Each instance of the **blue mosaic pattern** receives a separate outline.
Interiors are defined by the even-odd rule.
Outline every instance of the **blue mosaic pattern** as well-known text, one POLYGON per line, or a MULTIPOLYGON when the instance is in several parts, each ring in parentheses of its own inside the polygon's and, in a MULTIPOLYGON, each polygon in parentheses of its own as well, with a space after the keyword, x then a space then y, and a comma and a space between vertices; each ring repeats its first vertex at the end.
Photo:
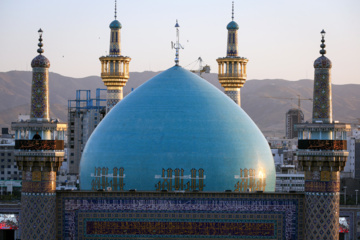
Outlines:
POLYGON ((314 68, 331 68, 332 66, 332 62, 328 58, 324 56, 321 56, 315 60, 314 64, 314 68))
POLYGON ((241 106, 241 102, 240 89, 237 90, 239 91, 225 91, 225 94, 234 101, 237 105, 241 106))
POLYGON ((107 90, 107 112, 111 110, 118 102, 120 102, 123 97, 123 95, 122 88, 118 90, 107 90))
MULTIPOLYGON (((116 20, 112 23, 117 22, 120 24, 120 28, 116 27, 111 29, 110 43, 109 55, 120 55, 121 50, 120 47, 120 33, 121 23, 116 20)), ((111 28, 111 26, 109 27, 111 28)))
MULTIPOLYGON (((238 56, 238 34, 237 32, 238 26, 237 29, 229 29, 228 33, 227 48, 227 56, 238 56)), ((231 24, 230 22, 228 26, 231 24)))
POLYGON ((318 193, 315 195, 306 194, 306 201, 305 205, 306 205, 305 217, 306 221, 305 226, 305 239, 308 240, 319 239, 330 240, 339 239, 339 193, 335 195, 326 195, 322 193, 318 193))
POLYGON ((245 239, 277 239, 277 220, 261 220, 217 219, 216 221, 213 219, 142 219, 99 219, 84 219, 84 228, 83 233, 84 237, 109 238, 134 238, 138 239, 139 237, 160 239, 158 238, 193 238, 196 233, 196 238, 245 239), (93 227, 89 232, 89 226, 93 227), (165 234, 171 232, 174 234, 165 234), (199 227, 195 225, 201 225, 199 227), (123 230, 125 228, 128 230, 123 230))
POLYGON ((315 69, 314 85, 313 100, 313 122, 318 121, 322 121, 325 123, 332 123, 332 97, 331 80, 331 76, 330 69, 315 69))
MULTIPOLYGON (((57 224, 61 233, 57 238, 68 239, 86 239, 87 222, 96 222, 101 226, 109 226, 105 222, 112 221, 119 226, 119 222, 150 221, 162 222, 177 221, 188 221, 193 220, 195 225, 200 222, 214 221, 219 223, 223 222, 250 223, 275 223, 273 235, 277 235, 276 239, 302 239, 304 195, 266 194, 230 194, 226 195, 222 193, 196 194, 192 193, 174 194, 152 193, 147 192, 141 193, 101 193, 97 192, 89 193, 80 192, 78 193, 58 193, 57 206, 58 215, 57 224)), ((156 239, 160 238, 175 239, 186 238, 186 236, 178 235, 166 235, 157 236, 153 234, 148 234, 142 239, 156 239)), ((260 239, 275 239, 268 236, 249 236, 229 233, 233 235, 227 238, 260 239)), ((120 239, 124 234, 116 234, 114 238, 106 235, 107 239, 120 239)), ((187 237, 189 238, 204 238, 200 233, 187 237)), ((205 238, 221 238, 216 234, 205 238)), ((122 239, 130 239, 133 235, 129 234, 122 239)), ((108 230, 101 228, 103 232, 108 230)))
POLYGON ((38 67, 43 68, 49 68, 50 66, 50 62, 46 57, 42 55, 40 55, 36 56, 32 61, 31 64, 32 68, 38 67))
POLYGON ((28 195, 22 194, 21 199, 21 212, 20 221, 21 235, 22 239, 45 240, 43 239, 50 240, 55 239, 56 235, 56 227, 55 223, 56 215, 56 195, 28 195))
POLYGON ((31 102, 31 109, 30 118, 33 119, 40 119, 38 118, 48 119, 49 117, 49 100, 48 77, 49 79, 48 73, 48 69, 46 68, 34 68, 33 71, 32 83, 31 102))

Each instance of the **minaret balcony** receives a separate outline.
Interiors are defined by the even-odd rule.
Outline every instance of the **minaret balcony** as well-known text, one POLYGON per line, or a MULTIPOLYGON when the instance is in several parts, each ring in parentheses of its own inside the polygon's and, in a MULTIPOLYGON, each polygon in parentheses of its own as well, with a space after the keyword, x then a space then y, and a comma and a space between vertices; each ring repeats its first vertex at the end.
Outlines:
POLYGON ((222 86, 222 87, 227 88, 242 88, 246 81, 246 78, 238 78, 232 77, 234 78, 226 77, 219 77, 219 81, 222 86))
POLYGON ((236 73, 225 73, 221 74, 218 74, 218 77, 221 78, 235 78, 246 79, 247 75, 246 77, 246 74, 236 73))
MULTIPOLYGON (((129 74, 123 73, 125 72, 109 72, 111 73, 104 72, 106 73, 101 73, 101 77, 103 80, 103 81, 105 80, 110 81, 108 80, 112 81, 109 79, 127 79, 125 80, 129 79, 129 74)), ((125 82, 126 84, 126 81, 125 82)))
POLYGON ((64 150, 64 141, 62 140, 15 140, 15 149, 20 150, 29 150, 33 151, 50 150, 64 150))
POLYGON ((311 139, 313 140, 298 140, 298 149, 301 150, 314 150, 331 151, 333 150, 338 151, 347 150, 347 141, 345 140, 317 140, 311 139))
POLYGON ((125 74, 124 72, 109 72, 111 73, 106 72, 105 73, 101 73, 101 77, 115 77, 124 78, 128 78, 129 76, 129 74, 125 74))

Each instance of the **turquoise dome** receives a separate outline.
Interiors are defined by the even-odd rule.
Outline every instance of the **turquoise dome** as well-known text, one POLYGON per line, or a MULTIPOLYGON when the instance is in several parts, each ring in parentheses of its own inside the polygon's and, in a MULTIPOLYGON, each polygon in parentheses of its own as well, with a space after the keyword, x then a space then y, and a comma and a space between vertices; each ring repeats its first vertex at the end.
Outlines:
POLYGON ((232 21, 227 25, 227 29, 230 30, 234 29, 238 30, 239 29, 239 25, 234 21, 232 21))
POLYGON ((80 190, 89 190, 108 187, 115 183, 119 184, 120 180, 125 184, 123 190, 155 191, 159 182, 172 185, 175 191, 175 169, 183 170, 182 182, 183 186, 194 180, 198 186, 200 179, 204 182, 202 191, 214 191, 235 190, 235 185, 240 181, 240 169, 255 169, 256 177, 261 169, 266 176, 266 191, 275 191, 275 170, 273 158, 269 145, 259 129, 246 113, 227 96, 222 92, 202 78, 178 66, 174 66, 151 79, 129 94, 110 111, 93 132, 85 147, 80 164, 80 190), (196 177, 192 177, 191 173, 192 169, 196 169, 196 177), (119 174, 119 168, 123 169, 123 175, 119 174), (164 180, 163 173, 168 179, 164 180))
POLYGON ((109 27, 112 29, 121 29, 122 27, 121 23, 117 20, 113 20, 115 21, 112 21, 109 27))

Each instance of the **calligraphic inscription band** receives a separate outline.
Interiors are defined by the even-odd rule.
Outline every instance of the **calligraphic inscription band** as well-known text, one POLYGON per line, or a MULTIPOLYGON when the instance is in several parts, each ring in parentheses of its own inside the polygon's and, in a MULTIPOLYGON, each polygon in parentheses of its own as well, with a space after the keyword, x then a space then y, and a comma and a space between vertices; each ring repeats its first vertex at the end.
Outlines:
POLYGON ((204 221, 199 222, 187 221, 169 221, 165 222, 155 221, 102 221, 90 221, 92 220, 86 222, 86 233, 89 235, 105 235, 109 234, 114 235, 122 235, 126 232, 126 235, 177 235, 181 236, 188 235, 204 235, 208 236, 215 235, 217 236, 222 235, 245 236, 270 237, 274 237, 276 225, 276 223, 272 221, 263 222, 244 222, 240 221, 234 222, 226 222, 204 221))

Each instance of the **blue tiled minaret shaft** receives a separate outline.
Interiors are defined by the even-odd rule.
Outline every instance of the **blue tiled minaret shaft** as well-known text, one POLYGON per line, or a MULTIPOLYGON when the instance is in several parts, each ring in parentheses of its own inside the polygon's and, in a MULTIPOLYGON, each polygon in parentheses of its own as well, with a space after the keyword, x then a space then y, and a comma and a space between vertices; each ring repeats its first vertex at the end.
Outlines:
POLYGON ((227 26, 228 33, 227 36, 227 53, 226 57, 217 59, 219 67, 219 71, 218 75, 219 81, 224 88, 225 94, 229 96, 235 103, 241 106, 240 88, 242 88, 246 80, 247 75, 246 70, 247 59, 238 55, 238 32, 239 26, 234 20, 234 2, 232 8, 232 20, 227 26))
POLYGON ((300 124, 296 126, 299 132, 298 149, 298 160, 305 173, 305 239, 309 240, 318 239, 322 239, 335 240, 339 239, 339 211, 340 189, 340 172, 344 167, 348 156, 346 138, 346 132, 351 130, 350 124, 338 123, 334 123, 332 116, 331 70, 332 64, 330 60, 325 56, 325 32, 323 29, 321 44, 320 57, 315 60, 314 65, 315 70, 313 100, 313 112, 312 123, 300 124))
POLYGON ((320 45, 322 49, 320 51, 321 55, 314 63, 315 72, 314 81, 314 88, 313 97, 314 95, 313 104, 313 117, 312 122, 315 123, 321 121, 324 123, 332 123, 332 102, 331 95, 332 97, 331 80, 331 70, 332 64, 330 60, 325 56, 326 52, 325 47, 325 41, 324 37, 325 31, 322 31, 323 37, 322 35, 321 45, 320 45))
POLYGON ((121 23, 117 20, 116 1, 115 4, 115 20, 111 22, 110 26, 110 40, 109 55, 100 57, 101 65, 101 77, 104 83, 107 88, 107 102, 106 111, 109 112, 118 102, 122 100, 123 96, 123 88, 126 84, 129 78, 129 63, 132 59, 130 57, 122 56, 121 53, 121 46, 120 31, 122 27, 121 23))
POLYGON ((40 54, 32 60, 31 65, 33 69, 32 83, 31 100, 31 108, 30 117, 32 121, 49 121, 49 95, 48 84, 49 74, 48 70, 50 66, 50 63, 47 58, 42 55, 44 51, 42 48, 43 44, 42 43, 42 36, 40 35, 38 47, 40 48, 36 51, 40 54))
POLYGON ((43 55, 42 32, 40 28, 39 32, 40 36, 39 43, 38 56, 33 59, 31 65, 33 69, 33 74, 31 96, 31 117, 29 121, 16 122, 12 123, 12 129, 15 130, 15 148, 14 155, 19 171, 22 171, 22 187, 20 223, 21 239, 55 239, 56 233, 56 173, 59 169, 63 161, 64 155, 64 134, 66 131, 66 124, 62 124, 57 121, 52 121, 49 116, 48 70, 50 66, 49 60, 43 55))

